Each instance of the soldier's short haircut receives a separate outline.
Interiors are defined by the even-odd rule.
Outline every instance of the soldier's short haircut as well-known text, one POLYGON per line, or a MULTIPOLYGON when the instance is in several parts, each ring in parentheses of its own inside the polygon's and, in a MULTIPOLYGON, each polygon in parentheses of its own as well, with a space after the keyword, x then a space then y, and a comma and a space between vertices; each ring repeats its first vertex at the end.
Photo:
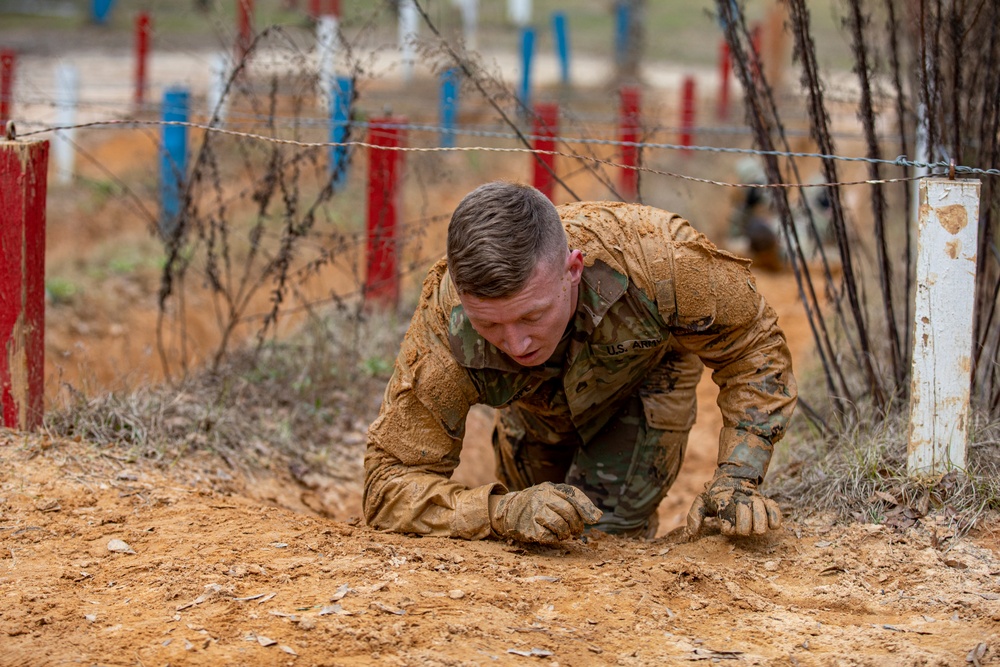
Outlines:
POLYGON ((538 190, 528 185, 506 181, 495 181, 482 185, 465 196, 453 213, 448 229, 447 258, 449 273, 459 293, 481 298, 502 298, 512 296, 522 290, 540 260, 562 259, 568 250, 567 238, 558 213, 550 200, 538 190))

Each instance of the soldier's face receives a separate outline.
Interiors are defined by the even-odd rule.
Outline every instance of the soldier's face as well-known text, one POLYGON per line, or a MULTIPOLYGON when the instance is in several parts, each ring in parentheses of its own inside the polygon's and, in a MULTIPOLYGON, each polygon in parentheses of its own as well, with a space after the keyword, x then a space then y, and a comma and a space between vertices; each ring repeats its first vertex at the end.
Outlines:
POLYGON ((479 334, 521 366, 537 366, 548 360, 554 352, 576 308, 579 284, 583 268, 583 258, 580 250, 571 250, 564 259, 539 263, 525 287, 518 293, 509 297, 488 299, 467 295, 460 295, 465 313, 473 327, 479 334))

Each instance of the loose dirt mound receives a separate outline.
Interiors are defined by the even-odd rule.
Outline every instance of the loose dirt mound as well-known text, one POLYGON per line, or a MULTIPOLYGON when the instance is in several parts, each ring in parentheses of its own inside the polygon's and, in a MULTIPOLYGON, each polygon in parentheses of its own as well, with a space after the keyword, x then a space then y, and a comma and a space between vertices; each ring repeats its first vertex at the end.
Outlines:
POLYGON ((647 543, 597 535, 555 548, 384 535, 356 524, 323 520, 248 500, 239 490, 245 482, 214 471, 212 460, 184 460, 166 477, 147 463, 124 463, 113 450, 4 432, 0 441, 0 665, 100 664, 105 665, 371 665, 654 665, 729 660, 750 664, 844 665, 1000 663, 1000 545, 995 534, 953 542, 945 535, 912 530, 904 533, 873 525, 834 526, 821 520, 789 525, 767 541, 735 543, 715 534, 689 544, 676 533, 647 543))

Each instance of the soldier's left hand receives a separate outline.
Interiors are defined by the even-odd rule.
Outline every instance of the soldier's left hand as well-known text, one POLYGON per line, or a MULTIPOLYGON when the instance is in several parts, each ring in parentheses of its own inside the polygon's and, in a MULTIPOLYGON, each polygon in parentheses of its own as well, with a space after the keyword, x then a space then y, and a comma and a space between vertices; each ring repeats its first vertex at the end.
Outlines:
POLYGON ((704 519, 710 516, 719 517, 722 534, 742 536, 760 535, 780 527, 782 520, 781 510, 774 501, 761 495, 757 488, 755 481, 718 473, 706 490, 697 496, 687 516, 687 529, 689 537, 694 537, 700 530, 704 519))

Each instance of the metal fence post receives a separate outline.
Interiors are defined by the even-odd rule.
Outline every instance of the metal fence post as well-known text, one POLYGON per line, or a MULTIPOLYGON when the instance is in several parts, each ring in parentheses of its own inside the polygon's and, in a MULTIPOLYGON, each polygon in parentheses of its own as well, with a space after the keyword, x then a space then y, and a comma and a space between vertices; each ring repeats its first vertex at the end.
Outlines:
MULTIPOLYGON (((640 92, 637 86, 627 85, 621 87, 620 92, 621 103, 620 110, 620 141, 626 144, 634 144, 638 142, 638 134, 640 122, 640 92)), ((634 145, 623 145, 621 151, 623 168, 620 173, 620 189, 622 197, 628 201, 634 201, 638 194, 638 147, 634 145)))
MULTIPOLYGON (((331 124, 330 131, 330 141, 334 144, 343 144, 347 141, 350 122, 350 116, 353 93, 353 82, 350 77, 340 76, 333 80, 333 87, 332 98, 329 103, 331 124)), ((341 191, 346 184, 349 161, 349 154, 348 147, 343 145, 333 145, 329 153, 329 169, 333 182, 334 191, 341 191)))
POLYGON ((908 454, 908 472, 909 476, 942 474, 951 470, 965 468, 968 428, 977 256, 980 180, 921 179, 916 274, 917 287, 915 304, 908 454))
POLYGON ((455 147, 455 128, 458 108, 459 78, 459 68, 451 67, 440 73, 440 123, 441 129, 439 141, 441 147, 455 147))
POLYGON ((147 86, 147 71, 149 48, 149 40, 151 32, 151 22, 147 12, 141 12, 137 17, 135 25, 135 45, 136 59, 134 103, 137 110, 141 110, 144 103, 147 86))
POLYGON ((400 282, 397 254, 397 228, 402 166, 402 153, 395 149, 405 143, 405 131, 400 126, 407 122, 404 117, 384 117, 370 119, 369 143, 377 147, 369 149, 368 214, 367 227, 367 266, 364 296, 366 302, 386 308, 398 307, 400 292, 400 282))
MULTIPOLYGON (((553 151, 555 147, 554 137, 558 134, 559 114, 559 106, 555 103, 539 103, 535 107, 534 133, 536 137, 533 147, 536 151, 553 151)), ((555 180, 555 155, 548 153, 534 153, 533 157, 533 183, 535 187, 551 200, 553 195, 555 180)))
MULTIPOLYGON (((160 233, 167 238, 174 230, 181 212, 181 196, 185 189, 188 145, 188 128, 183 125, 163 125, 160 176, 161 208, 160 233)), ((188 112, 189 93, 186 88, 168 88, 164 93, 162 119, 165 123, 188 122, 188 112)))
POLYGON ((520 101, 525 109, 530 109, 531 81, 531 72, 534 49, 535 35, 534 28, 526 27, 521 29, 521 62, 522 66, 520 92, 520 101))
POLYGON ((17 58, 16 52, 10 49, 2 49, 0 52, 0 132, 3 132, 3 126, 12 118, 13 98, 13 89, 17 58))
POLYGON ((41 424, 44 406, 44 273, 47 173, 49 146, 47 141, 15 141, 0 139, 0 278, 0 409, 3 427, 30 430, 41 424))

